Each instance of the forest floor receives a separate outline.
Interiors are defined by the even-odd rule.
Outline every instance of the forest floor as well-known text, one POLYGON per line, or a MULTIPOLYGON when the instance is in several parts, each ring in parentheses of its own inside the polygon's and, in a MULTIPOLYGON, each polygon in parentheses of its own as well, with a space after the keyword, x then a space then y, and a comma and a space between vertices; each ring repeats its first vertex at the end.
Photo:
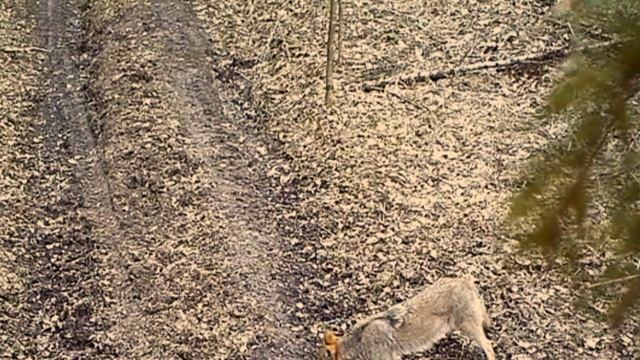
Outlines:
MULTIPOLYGON (((520 184, 528 160, 566 132, 566 121, 536 118, 558 74, 572 29, 550 15, 550 1, 419 1, 385 2, 358 0, 345 3, 341 61, 336 74, 336 105, 327 109, 323 103, 327 4, 323 1, 286 2, 131 0, 9 0, 0 3, 0 200, 0 357, 23 359, 310 359, 323 328, 347 331, 358 319, 405 299, 442 276, 470 275, 476 279, 494 324, 488 333, 499 359, 626 359, 640 357, 639 331, 635 314, 616 334, 601 321, 612 298, 601 298, 587 309, 574 307, 584 284, 571 283, 559 267, 519 251, 516 240, 503 227, 510 197, 520 184)), ((413 358, 482 359, 481 351, 467 339, 456 334, 413 358)), ((606 267, 607 249, 595 245, 587 266, 595 279, 606 267)), ((592 222, 600 221, 603 206, 596 206, 592 222)), ((610 287, 613 299, 621 288, 610 287)))

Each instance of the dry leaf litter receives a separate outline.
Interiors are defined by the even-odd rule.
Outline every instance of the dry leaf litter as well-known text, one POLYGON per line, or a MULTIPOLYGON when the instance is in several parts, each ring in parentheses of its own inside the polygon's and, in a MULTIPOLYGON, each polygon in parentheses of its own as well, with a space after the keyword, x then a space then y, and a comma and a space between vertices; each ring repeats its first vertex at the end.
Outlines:
MULTIPOLYGON (((327 3, 318 1, 289 2, 118 0, 34 2, 18 0, 0 3, 0 44, 18 48, 39 47, 50 51, 0 52, 0 170, 0 356, 10 358, 307 359, 325 326, 345 331, 358 319, 408 297, 439 277, 468 274, 476 277, 495 324, 489 333, 500 359, 623 359, 639 357, 637 328, 629 324, 619 333, 612 333, 593 315, 573 308, 576 292, 561 274, 540 260, 519 254, 515 242, 501 228, 510 194, 517 186, 525 161, 567 130, 555 120, 529 125, 556 77, 555 63, 524 64, 505 71, 492 69, 414 84, 396 80, 473 63, 499 61, 566 45, 570 32, 563 23, 548 20, 549 1, 344 2, 342 57, 336 76, 337 105, 328 111, 322 104, 327 3)), ((453 335, 419 358, 457 359, 483 356, 467 339, 453 335)), ((597 248, 592 260, 596 274, 605 254, 597 248)), ((595 303, 591 312, 604 313, 607 303, 595 303)))

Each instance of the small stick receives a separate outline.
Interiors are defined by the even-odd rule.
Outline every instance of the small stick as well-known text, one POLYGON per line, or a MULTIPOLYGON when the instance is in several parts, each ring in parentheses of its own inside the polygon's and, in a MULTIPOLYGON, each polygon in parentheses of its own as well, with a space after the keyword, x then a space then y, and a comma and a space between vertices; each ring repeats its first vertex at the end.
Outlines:
MULTIPOLYGON (((473 52, 479 43, 480 42, 480 38, 479 33, 475 33, 474 38, 472 42, 472 45, 458 62, 458 66, 461 66, 469 55, 473 52)), ((472 20, 466 27, 469 28, 473 28, 473 26, 477 20, 478 16, 478 13, 476 12, 472 20)))
POLYGON ((49 53, 52 52, 48 49, 37 47, 32 46, 19 48, 20 47, 13 47, 9 46, 7 47, 0 47, 0 51, 7 53, 13 53, 34 52, 40 52, 49 53))
POLYGON ((474 37, 472 45, 464 55, 459 61, 459 66, 462 65, 469 55, 471 55, 473 51, 475 51, 476 48, 480 41, 480 38, 478 34, 477 33, 474 37))
POLYGON ((602 286, 607 285, 623 282, 625 282, 640 277, 640 274, 633 274, 631 275, 625 276, 620 278, 612 279, 587 285, 586 288, 589 289, 602 286))
POLYGON ((392 91, 387 91, 387 93, 399 99, 403 102, 408 104, 420 110, 428 110, 423 106, 412 101, 404 96, 401 95, 392 91))

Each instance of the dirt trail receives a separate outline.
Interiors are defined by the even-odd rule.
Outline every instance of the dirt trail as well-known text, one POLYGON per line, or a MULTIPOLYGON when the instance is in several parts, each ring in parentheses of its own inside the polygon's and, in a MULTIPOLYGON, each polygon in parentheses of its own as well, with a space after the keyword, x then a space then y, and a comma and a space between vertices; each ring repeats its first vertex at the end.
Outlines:
MULTIPOLYGON (((283 214, 265 175, 270 163, 285 161, 277 157, 277 144, 260 133, 259 126, 246 118, 242 96, 232 84, 222 82, 212 71, 211 46, 188 4, 174 1, 126 2, 100 1, 68 0, 30 1, 28 6, 35 20, 34 42, 49 52, 41 70, 40 94, 32 118, 34 124, 30 149, 36 154, 26 190, 28 200, 21 215, 33 222, 15 226, 14 233, 25 233, 24 251, 12 261, 13 274, 25 276, 24 290, 10 300, 16 304, 10 327, 0 327, 0 345, 15 337, 10 356, 39 358, 210 359, 305 359, 299 335, 307 331, 296 314, 298 304, 296 288, 309 273, 293 261, 294 257, 275 220, 283 214)), ((3 238, 3 250, 12 244, 3 238)))
POLYGON ((152 2, 155 20, 161 25, 159 31, 166 35, 162 54, 167 57, 162 63, 171 64, 169 83, 176 95, 169 106, 174 109, 189 109, 190 119, 185 119, 186 135, 190 140, 194 153, 211 172, 211 178, 217 189, 209 193, 205 204, 217 204, 219 212, 225 214, 226 249, 212 255, 211 261, 226 264, 223 270, 233 281, 217 290, 225 295, 232 305, 221 316, 253 313, 253 321, 241 321, 246 328, 239 334, 230 334, 231 347, 244 337, 254 343, 255 348, 247 355, 230 355, 255 359, 301 359, 300 347, 283 328, 294 320, 288 316, 295 304, 287 282, 295 281, 289 273, 282 277, 282 272, 293 267, 283 265, 286 249, 274 221, 280 210, 268 202, 269 184, 264 180, 265 164, 274 157, 265 153, 273 144, 251 128, 238 107, 231 105, 239 101, 236 89, 216 79, 212 70, 214 65, 207 52, 211 47, 192 10, 184 4, 171 1, 156 0, 152 2))
POLYGON ((119 349, 118 356, 129 358, 173 356, 191 358, 240 359, 301 359, 295 339, 281 330, 290 320, 295 301, 281 272, 293 268, 283 261, 284 243, 272 219, 278 216, 278 209, 267 201, 271 191, 263 179, 271 143, 264 139, 233 103, 236 99, 233 90, 213 77, 211 61, 207 54, 210 47, 193 15, 185 4, 167 1, 132 4, 110 17, 101 17, 99 1, 89 12, 89 29, 97 34, 93 40, 96 59, 91 70, 93 78, 90 88, 98 115, 92 124, 98 134, 112 185, 115 211, 121 215, 123 246, 118 254, 127 269, 124 283, 112 282, 116 290, 112 309, 105 314, 115 324, 106 332, 104 341, 119 349))

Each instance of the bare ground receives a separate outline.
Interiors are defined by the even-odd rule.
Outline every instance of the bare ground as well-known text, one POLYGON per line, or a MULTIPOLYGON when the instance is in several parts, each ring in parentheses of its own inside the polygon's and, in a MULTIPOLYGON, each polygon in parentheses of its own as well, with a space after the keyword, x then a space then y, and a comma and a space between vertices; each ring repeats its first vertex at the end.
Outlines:
MULTIPOLYGON (((520 255, 510 235, 500 230, 508 196, 517 187, 523 162, 564 131, 557 121, 529 125, 555 77, 554 62, 530 63, 500 71, 490 69, 432 82, 394 84, 394 80, 461 65, 512 58, 565 45, 569 30, 561 23, 546 20, 550 3, 543 1, 370 2, 357 0, 346 3, 343 60, 337 75, 338 105, 327 111, 322 104, 326 3, 315 1, 288 3, 232 1, 17 0, 0 3, 0 43, 23 51, 0 52, 0 181, 0 358, 307 359, 324 327, 346 330, 356 319, 406 298, 441 276, 471 274, 477 279, 495 324, 489 333, 500 359, 623 359, 640 357, 636 318, 614 335, 596 318, 606 310, 606 302, 595 303, 590 312, 575 313, 576 292, 559 272, 539 260, 520 255), (371 92, 381 80, 391 84, 385 90, 371 92)), ((466 339, 453 335, 420 358, 481 358, 480 352, 466 339)), ((596 274, 606 259, 604 250, 595 247, 591 267, 596 274)))

